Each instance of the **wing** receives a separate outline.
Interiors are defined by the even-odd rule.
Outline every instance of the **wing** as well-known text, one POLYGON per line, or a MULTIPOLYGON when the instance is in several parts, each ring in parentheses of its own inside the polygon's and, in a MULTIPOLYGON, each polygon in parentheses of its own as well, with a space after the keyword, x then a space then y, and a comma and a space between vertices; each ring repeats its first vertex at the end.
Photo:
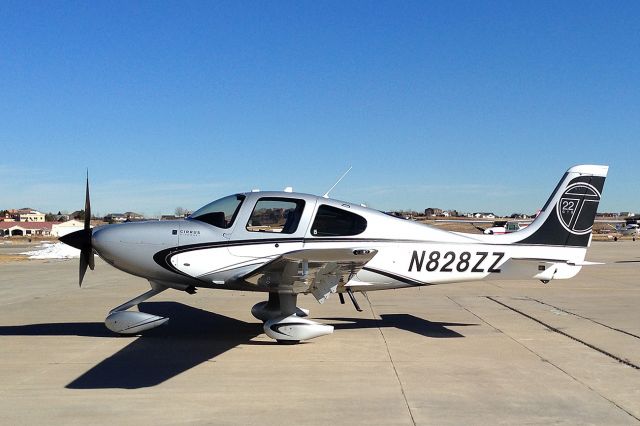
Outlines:
POLYGON ((376 255, 377 250, 366 248, 338 248, 334 249, 308 249, 289 252, 284 254, 240 278, 246 282, 274 291, 296 293, 312 293, 319 303, 323 303, 331 293, 335 293, 339 284, 345 284, 368 262, 376 255))

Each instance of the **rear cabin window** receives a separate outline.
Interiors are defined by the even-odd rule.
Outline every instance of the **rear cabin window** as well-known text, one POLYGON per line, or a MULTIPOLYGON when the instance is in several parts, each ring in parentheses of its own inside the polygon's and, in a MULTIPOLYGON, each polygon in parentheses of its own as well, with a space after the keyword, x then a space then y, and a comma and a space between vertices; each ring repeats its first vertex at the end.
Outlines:
POLYGON ((266 232, 286 234, 293 234, 297 230, 305 203, 303 200, 276 198, 260 198, 256 204, 245 229, 252 232, 266 232))
POLYGON ((326 205, 321 205, 318 209, 315 219, 311 228, 312 235, 320 237, 325 236, 349 236, 361 234, 367 228, 367 220, 356 214, 341 209, 326 205))

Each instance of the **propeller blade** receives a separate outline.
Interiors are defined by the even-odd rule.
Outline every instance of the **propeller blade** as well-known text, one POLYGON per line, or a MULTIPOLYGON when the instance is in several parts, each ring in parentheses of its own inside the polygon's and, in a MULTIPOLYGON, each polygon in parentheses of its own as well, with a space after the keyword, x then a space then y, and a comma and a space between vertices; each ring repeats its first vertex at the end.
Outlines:
POLYGON ((90 199, 89 186, 88 171, 87 169, 86 185, 85 204, 85 208, 84 229, 86 230, 90 229, 91 212, 90 199))
POLYGON ((87 268, 88 265, 86 253, 85 254, 84 249, 81 253, 80 257, 79 278, 79 287, 81 287, 87 268))

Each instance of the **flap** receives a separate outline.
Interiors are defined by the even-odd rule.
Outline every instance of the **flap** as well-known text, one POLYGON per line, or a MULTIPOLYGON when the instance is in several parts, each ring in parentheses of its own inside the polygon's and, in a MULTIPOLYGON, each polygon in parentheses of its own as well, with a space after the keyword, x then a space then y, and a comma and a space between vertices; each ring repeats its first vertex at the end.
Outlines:
POLYGON ((368 248, 341 248, 337 249, 304 249, 286 253, 258 268, 241 279, 252 284, 267 288, 271 291, 275 291, 295 293, 312 293, 320 304, 324 302, 330 294, 335 292, 339 284, 345 284, 367 263, 377 254, 377 250, 368 248))

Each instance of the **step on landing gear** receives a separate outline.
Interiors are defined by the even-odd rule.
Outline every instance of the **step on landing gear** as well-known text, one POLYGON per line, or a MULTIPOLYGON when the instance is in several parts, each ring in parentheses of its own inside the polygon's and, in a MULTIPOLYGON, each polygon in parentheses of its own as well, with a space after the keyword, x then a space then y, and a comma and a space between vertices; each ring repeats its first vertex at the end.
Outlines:
POLYGON ((295 344, 302 340, 307 340, 324 335, 333 333, 333 326, 323 324, 315 322, 306 318, 310 314, 308 310, 296 307, 297 298, 297 294, 279 293, 269 293, 269 300, 266 302, 261 302, 253 306, 252 311, 253 316, 265 322, 263 328, 266 334, 280 343, 285 344, 295 344))

